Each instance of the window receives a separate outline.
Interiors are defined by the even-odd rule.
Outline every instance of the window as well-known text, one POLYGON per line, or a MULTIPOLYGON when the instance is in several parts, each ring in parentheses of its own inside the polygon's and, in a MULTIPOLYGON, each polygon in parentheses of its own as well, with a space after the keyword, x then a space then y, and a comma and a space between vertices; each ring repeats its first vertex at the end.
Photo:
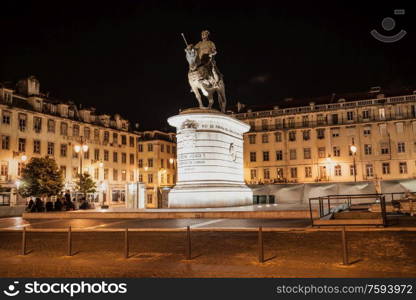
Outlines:
POLYGON ((297 158, 297 154, 296 149, 290 149, 289 152, 289 156, 290 160, 296 160, 297 158))
POLYGON ((153 174, 148 174, 148 183, 153 183, 153 174))
POLYGON ((310 130, 304 130, 303 133, 303 140, 305 140, 305 141, 310 139, 310 130))
POLYGON ((8 162, 0 162, 0 175, 2 176, 6 176, 7 178, 8 174, 8 162))
POLYGON ((152 204, 152 200, 153 196, 152 198, 153 195, 151 194, 147 194, 147 204, 152 204))
POLYGON ((60 170, 63 177, 64 178, 66 178, 66 166, 60 166, 60 170))
POLYGON ((262 130, 268 130, 268 120, 266 119, 262 119, 261 124, 262 122, 262 130))
POLYGON ((304 148, 304 159, 311 159, 311 148, 304 148))
POLYGON ((338 146, 334 146, 333 149, 333 156, 335 157, 339 157, 340 155, 340 147, 338 146))
POLYGON ((407 174, 407 163, 405 162, 400 162, 399 165, 399 173, 402 174, 407 174))
POLYGON ((277 150, 276 153, 276 160, 279 161, 283 160, 283 151, 281 150, 277 150))
POLYGON ((118 162, 118 152, 113 152, 113 162, 118 162))
POLYGON ((143 152, 143 144, 138 144, 138 152, 143 152))
POLYGON ((8 136, 3 135, 2 138, 2 149, 5 150, 9 150, 10 144, 10 137, 8 136))
POLYGON ((143 168, 143 161, 144 160, 140 159, 138 161, 138 166, 139 168, 143 168))
POLYGON ((121 172, 122 176, 121 175, 122 178, 121 179, 122 181, 126 181, 127 177, 127 173, 126 170, 122 170, 121 172))
POLYGON ((165 145, 164 144, 160 144, 160 152, 164 152, 164 147, 165 145))
POLYGON ((367 155, 371 155, 372 153, 372 145, 368 144, 365 144, 364 147, 364 154, 367 155))
POLYGON ((20 176, 22 176, 22 170, 24 169, 25 165, 25 163, 21 162, 19 162, 18 165, 17 175, 20 176))
POLYGON ((263 151, 263 161, 269 161, 269 151, 263 151))
POLYGON ((62 157, 66 157, 67 155, 67 144, 61 144, 60 151, 60 156, 62 157))
POLYGON ((355 172, 355 168, 354 165, 350 165, 350 176, 354 176, 355 172))
POLYGON ((305 167, 305 178, 311 178, 312 176, 312 169, 309 165, 308 167, 305 167))
POLYGON ((48 142, 47 147, 47 154, 50 155, 54 155, 54 143, 52 142, 48 142))
POLYGON ((135 180, 134 171, 132 170, 129 172, 130 176, 129 174, 129 179, 130 181, 134 181, 135 180))
POLYGON ((325 137, 325 129, 321 128, 317 129, 317 138, 320 139, 324 139, 325 137))
POLYGON ((139 182, 143 182, 143 174, 139 174, 139 182))
POLYGON ((325 147, 319 147, 318 150, 318 157, 321 158, 325 158, 326 156, 326 151, 325 147))
POLYGON ((50 133, 55 133, 55 121, 51 119, 48 119, 47 126, 47 131, 50 133))
POLYGON ((371 164, 366 164, 366 176, 368 177, 372 177, 374 176, 373 169, 373 165, 371 164))
POLYGON ((64 122, 63 121, 60 125, 60 134, 63 136, 67 136, 68 134, 68 124, 64 122))
POLYGON ((80 129, 79 125, 75 124, 73 126, 73 135, 74 137, 78 137, 79 135, 80 129))
POLYGON ((130 165, 134 165, 135 161, 135 157, 134 154, 130 154, 129 157, 129 161, 130 165))
POLYGON ((161 159, 161 168, 164 168, 164 159, 161 159))
POLYGON ((398 148, 398 153, 405 153, 405 143, 403 142, 398 142, 398 146, 397 150, 398 148))
POLYGON ((371 126, 365 126, 363 132, 364 135, 371 135, 371 126))
POLYGON ((84 159, 89 159, 89 155, 90 151, 89 148, 87 151, 83 152, 84 154, 84 159))
POLYGON ((98 141, 100 137, 99 130, 100 129, 94 129, 94 140, 98 141))
POLYGON ((295 119, 294 117, 290 117, 289 116, 288 121, 289 128, 295 128, 295 119))
POLYGON ((42 128, 42 118, 38 117, 34 117, 33 122, 34 122, 33 124, 33 128, 36 133, 40 133, 42 128))
POLYGON ((270 171, 271 170, 267 169, 262 170, 264 171, 264 175, 263 173, 264 176, 264 179, 270 179, 270 171))
POLYGON ((26 139, 23 138, 19 138, 18 141, 18 151, 21 152, 25 152, 26 146, 25 148, 26 144, 26 139))
POLYGON ((325 123, 325 116, 322 114, 318 114, 317 117, 317 125, 325 125, 326 121, 325 123))
POLYGON ((282 133, 280 132, 275 132, 275 141, 277 142, 281 142, 282 140, 282 133))
POLYGON ((255 134, 251 134, 248 136, 249 140, 249 144, 255 144, 256 142, 256 136, 255 134))
POLYGON ((19 130, 23 132, 26 130, 27 124, 27 115, 25 114, 19 114, 19 119, 18 117, 19 123, 19 130))
POLYGON ((99 178, 99 168, 94 168, 94 179, 98 180, 99 178))
POLYGON ((380 120, 385 120, 385 108, 379 108, 379 116, 380 120))
POLYGON ((262 137, 262 143, 268 143, 269 142, 268 135, 269 134, 263 134, 262 137))
POLYGON ((126 135, 122 135, 121 137, 121 141, 122 145, 127 145, 127 139, 126 135))
POLYGON ((340 165, 336 165, 334 168, 334 172, 335 176, 342 176, 341 166, 340 165))
POLYGON ((85 139, 88 139, 86 140, 90 139, 90 135, 91 129, 88 127, 84 127, 84 135, 85 139))
POLYGON ((94 149, 94 159, 95 161, 99 161, 100 159, 100 149, 94 149))
POLYGON ((368 110, 363 110, 362 113, 362 118, 365 119, 369 119, 369 117, 370 115, 368 110))
POLYGON ((338 118, 338 114, 332 114, 331 119, 332 117, 332 124, 336 125, 336 123, 337 125, 339 121, 338 118))
POLYGON ((390 174, 390 163, 382 163, 382 174, 386 174, 384 175, 390 174))
POLYGON ((353 121, 354 119, 354 112, 352 111, 347 111, 347 120, 349 121, 353 121))
POLYGON ((387 134, 387 128, 386 124, 379 124, 379 131, 381 136, 386 136, 387 134))
POLYGON ((296 141, 296 131, 289 131, 289 141, 296 141))
POLYGON ((2 111, 2 123, 5 124, 10 125, 11 121, 11 113, 8 111, 2 111))
POLYGON ((308 127, 309 125, 309 119, 308 115, 304 115, 303 117, 302 115, 302 126, 304 127, 308 127))
POLYGON ((147 151, 149 152, 153 152, 153 144, 151 143, 150 142, 147 146, 147 151))
POLYGON ((109 161, 109 151, 108 150, 104 150, 104 161, 109 161))
POLYGON ((130 136, 129 139, 129 145, 130 147, 134 147, 135 145, 135 140, 133 136, 130 136))
POLYGON ((176 154, 176 146, 172 146, 172 154, 176 154))
POLYGON ((277 178, 279 179, 283 179, 283 174, 284 176, 283 169, 284 168, 277 168, 276 172, 277 170, 277 178))
POLYGON ((170 145, 166 145, 166 151, 169 155, 171 151, 171 149, 170 145))
POLYGON ((109 169, 107 168, 105 168, 104 171, 104 180, 108 180, 109 173, 109 169))
POLYGON ((381 154, 388 154, 390 153, 389 148, 389 143, 381 143, 380 146, 380 150, 381 154))
POLYGON ((127 154, 126 153, 122 153, 121 156, 123 165, 124 164, 128 163, 127 162, 127 154))
POLYGON ((118 133, 114 132, 113 133, 113 144, 116 145, 118 144, 118 133))
POLYGON ((251 180, 253 180, 257 178, 257 170, 255 169, 251 169, 250 172, 250 176, 251 180))
POLYGON ((113 169, 113 181, 118 181, 118 170, 117 169, 113 169))
POLYGON ((151 159, 148 159, 148 167, 151 168, 153 167, 153 159, 149 158, 151 159))
POLYGON ((250 162, 256 162, 256 152, 250 152, 250 162))
POLYGON ((108 131, 104 131, 103 140, 104 143, 108 143, 109 141, 109 132, 108 131))
POLYGON ((41 152, 41 141, 39 140, 34 140, 33 145, 33 153, 38 154, 42 153, 41 152))
POLYGON ((290 169, 291 178, 297 178, 297 168, 295 167, 291 168, 290 169))
POLYGON ((278 128, 282 128, 282 124, 281 119, 275 119, 275 127, 278 128))

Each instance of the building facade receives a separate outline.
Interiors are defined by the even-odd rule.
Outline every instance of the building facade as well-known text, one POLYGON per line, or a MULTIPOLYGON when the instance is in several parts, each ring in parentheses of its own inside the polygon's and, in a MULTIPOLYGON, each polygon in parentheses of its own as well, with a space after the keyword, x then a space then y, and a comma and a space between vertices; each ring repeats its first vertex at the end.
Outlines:
POLYGON ((97 184, 98 193, 93 196, 93 201, 113 205, 124 205, 126 189, 126 184, 138 181, 137 154, 137 146, 138 134, 129 130, 129 122, 118 115, 112 116, 104 114, 97 115, 94 108, 79 108, 74 104, 55 100, 45 95, 40 93, 39 82, 36 78, 30 77, 18 82, 17 86, 0 85, 0 134, 1 138, 0 153, 0 184, 3 188, 0 204, 7 205, 8 201, 12 205, 20 203, 16 192, 22 168, 33 157, 40 157, 49 156, 54 158, 61 169, 65 179, 65 189, 74 190, 73 182, 79 172, 82 164, 82 171, 89 173, 97 184))
POLYGON ((144 131, 139 134, 138 153, 139 181, 145 184, 146 188, 146 208, 163 208, 168 207, 167 198, 167 192, 176 184, 176 139, 174 133, 167 133, 159 131, 144 131))
POLYGON ((370 95, 366 98, 347 100, 343 98, 331 103, 320 103, 310 102, 308 106, 289 105, 285 108, 274 107, 268 110, 250 111, 234 114, 237 118, 251 124, 251 131, 244 136, 244 153, 245 179, 247 183, 256 184, 262 183, 297 182, 301 183, 314 182, 346 182, 376 180, 387 180, 416 178, 416 95, 412 93, 388 96, 379 93, 370 95))

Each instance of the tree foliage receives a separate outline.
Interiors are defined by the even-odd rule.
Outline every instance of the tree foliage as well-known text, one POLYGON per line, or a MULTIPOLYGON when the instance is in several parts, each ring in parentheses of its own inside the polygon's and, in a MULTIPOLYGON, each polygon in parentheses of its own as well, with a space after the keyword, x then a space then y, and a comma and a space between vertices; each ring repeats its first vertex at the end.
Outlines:
POLYGON ((83 173, 85 174, 79 174, 78 173, 77 178, 75 181, 75 186, 76 190, 85 195, 88 193, 95 193, 96 191, 96 184, 89 174, 87 173, 83 173))
POLYGON ((21 185, 18 192, 23 196, 26 197, 35 196, 33 197, 51 196, 56 195, 61 192, 64 186, 62 173, 58 166, 53 158, 45 157, 41 158, 32 158, 28 164, 22 169, 21 185))

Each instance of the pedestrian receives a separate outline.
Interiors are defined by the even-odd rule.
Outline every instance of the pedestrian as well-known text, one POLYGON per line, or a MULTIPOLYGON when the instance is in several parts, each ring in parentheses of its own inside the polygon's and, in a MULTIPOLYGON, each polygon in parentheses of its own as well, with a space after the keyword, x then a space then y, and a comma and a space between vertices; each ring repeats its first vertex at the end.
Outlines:
POLYGON ((26 211, 31 212, 33 207, 34 207, 34 203, 33 199, 29 199, 31 200, 28 202, 27 208, 26 206, 26 211))

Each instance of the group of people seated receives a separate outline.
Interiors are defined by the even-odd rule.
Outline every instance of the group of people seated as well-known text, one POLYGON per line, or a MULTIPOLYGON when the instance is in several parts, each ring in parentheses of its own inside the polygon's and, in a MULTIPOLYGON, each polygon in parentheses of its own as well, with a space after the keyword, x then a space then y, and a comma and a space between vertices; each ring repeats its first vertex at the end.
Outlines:
POLYGON ((32 198, 28 203, 26 209, 27 212, 36 212, 65 211, 81 209, 87 209, 92 208, 84 196, 80 201, 74 198, 73 198, 71 202, 71 197, 69 191, 65 191, 67 192, 63 196, 62 194, 58 196, 55 202, 49 201, 44 202, 41 198, 37 197, 34 202, 32 198))

